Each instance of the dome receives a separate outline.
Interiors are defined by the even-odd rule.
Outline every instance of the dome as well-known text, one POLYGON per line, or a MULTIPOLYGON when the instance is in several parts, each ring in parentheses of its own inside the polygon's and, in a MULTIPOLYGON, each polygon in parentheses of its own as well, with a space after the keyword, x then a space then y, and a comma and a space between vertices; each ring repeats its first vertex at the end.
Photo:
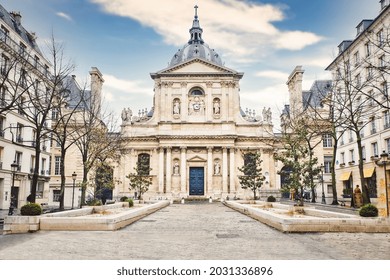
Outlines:
POLYGON ((173 57, 171 61, 169 66, 174 66, 176 65, 194 58, 200 58, 209 61, 218 65, 223 66, 220 56, 203 41, 202 36, 203 31, 200 27, 198 18, 197 13, 197 6, 195 6, 195 16, 193 22, 192 28, 189 30, 191 37, 187 44, 184 45, 183 48, 178 50, 173 57))

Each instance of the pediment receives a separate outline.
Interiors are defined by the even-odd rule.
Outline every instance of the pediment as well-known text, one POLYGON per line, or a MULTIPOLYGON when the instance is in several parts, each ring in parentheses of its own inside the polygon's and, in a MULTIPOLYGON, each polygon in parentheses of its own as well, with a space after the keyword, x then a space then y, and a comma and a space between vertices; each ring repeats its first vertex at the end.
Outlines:
POLYGON ((199 156, 195 156, 187 160, 189 162, 206 162, 207 160, 199 156))
POLYGON ((195 58, 188 61, 182 63, 162 70, 157 73, 158 74, 171 74, 178 73, 176 74, 187 73, 202 73, 225 74, 237 74, 237 72, 233 70, 213 63, 199 58, 195 58))

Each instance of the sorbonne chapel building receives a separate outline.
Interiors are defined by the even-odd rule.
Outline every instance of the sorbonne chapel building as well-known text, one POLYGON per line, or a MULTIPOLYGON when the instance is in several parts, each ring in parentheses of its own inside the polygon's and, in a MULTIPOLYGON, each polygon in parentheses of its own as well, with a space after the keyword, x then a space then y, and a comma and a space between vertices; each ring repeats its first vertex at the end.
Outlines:
POLYGON ((115 169, 114 176, 117 182, 113 196, 134 195, 134 190, 129 190, 129 180, 125 177, 130 173, 134 173, 134 168, 141 157, 148 162, 151 169, 152 184, 144 195, 144 199, 175 199, 191 197, 201 197, 217 199, 236 198, 243 199, 253 197, 253 192, 240 188, 238 176, 243 174, 237 170, 244 164, 243 155, 248 152, 261 152, 262 170, 265 180, 261 190, 261 197, 271 195, 280 196, 280 181, 277 164, 273 157, 275 150, 276 140, 273 130, 271 111, 264 108, 262 116, 242 111, 240 107, 240 81, 244 74, 225 67, 220 56, 204 42, 196 9, 189 41, 174 54, 168 67, 150 74, 155 84, 152 110, 137 113, 128 108, 123 109, 122 114, 121 132, 127 147, 115 169))

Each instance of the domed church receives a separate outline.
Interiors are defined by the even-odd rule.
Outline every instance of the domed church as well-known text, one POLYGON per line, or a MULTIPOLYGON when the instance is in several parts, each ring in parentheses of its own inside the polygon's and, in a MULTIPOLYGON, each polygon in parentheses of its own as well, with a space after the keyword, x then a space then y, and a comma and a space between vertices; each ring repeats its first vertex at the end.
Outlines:
POLYGON ((168 67, 150 74, 154 82, 154 93, 152 110, 134 114, 130 108, 123 109, 122 114, 121 133, 126 143, 127 150, 123 153, 114 172, 114 176, 118 183, 114 190, 114 197, 133 196, 135 191, 129 189, 129 180, 126 176, 133 173, 138 161, 142 159, 150 168, 151 184, 148 191, 143 195, 144 199, 176 199, 192 197, 201 197, 217 199, 236 198, 243 199, 253 197, 253 193, 240 187, 238 176, 243 174, 237 169, 244 164, 244 154, 250 152, 261 152, 262 170, 265 180, 261 190, 262 196, 273 194, 278 195, 280 186, 276 164, 273 157, 275 141, 270 110, 263 110, 263 115, 259 116, 251 112, 244 112, 240 107, 240 81, 244 73, 225 67, 219 54, 205 43, 197 12, 197 6, 195 6, 195 13, 188 42, 174 54, 168 67))

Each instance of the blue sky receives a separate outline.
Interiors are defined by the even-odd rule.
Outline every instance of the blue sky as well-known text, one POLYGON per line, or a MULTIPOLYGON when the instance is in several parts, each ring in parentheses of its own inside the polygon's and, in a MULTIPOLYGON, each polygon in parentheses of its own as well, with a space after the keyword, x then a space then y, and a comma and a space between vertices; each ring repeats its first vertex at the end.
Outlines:
POLYGON ((337 46, 343 39, 353 39, 356 33, 355 27, 363 19, 376 18, 380 9, 379 0, 282 0, 278 1, 214 0, 142 0, 0 0, 1 4, 9 11, 20 11, 22 15, 22 23, 27 30, 36 32, 43 51, 45 43, 53 32, 55 39, 64 43, 66 55, 76 63, 76 76, 82 85, 88 78, 88 72, 91 67, 98 67, 103 74, 106 81, 104 87, 105 103, 109 109, 119 114, 123 107, 130 107, 134 111, 152 106, 153 82, 149 74, 165 68, 175 52, 185 44, 189 37, 188 31, 192 24, 195 3, 199 6, 198 14, 205 42, 219 53, 225 66, 245 73, 241 83, 241 107, 253 109, 260 113, 264 106, 272 108, 274 123, 278 124, 280 112, 288 100, 286 81, 290 72, 298 65, 302 65, 305 70, 304 79, 304 89, 309 89, 314 80, 329 78, 329 74, 324 70, 335 56, 337 46))

